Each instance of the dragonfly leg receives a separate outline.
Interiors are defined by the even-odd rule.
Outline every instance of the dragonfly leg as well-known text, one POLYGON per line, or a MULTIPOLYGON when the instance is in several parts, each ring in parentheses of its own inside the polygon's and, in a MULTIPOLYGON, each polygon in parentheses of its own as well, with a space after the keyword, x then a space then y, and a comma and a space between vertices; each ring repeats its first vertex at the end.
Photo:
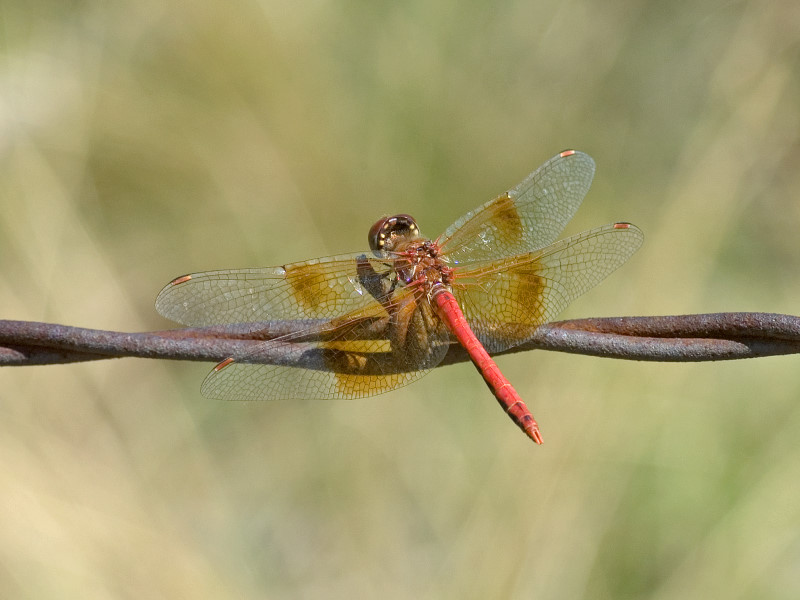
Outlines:
POLYGON ((388 273, 380 273, 375 270, 372 265, 367 259, 366 255, 361 255, 357 260, 356 270, 361 286, 377 301, 388 310, 389 305, 391 304, 390 299, 397 285, 397 279, 395 279, 387 289, 387 283, 388 273))

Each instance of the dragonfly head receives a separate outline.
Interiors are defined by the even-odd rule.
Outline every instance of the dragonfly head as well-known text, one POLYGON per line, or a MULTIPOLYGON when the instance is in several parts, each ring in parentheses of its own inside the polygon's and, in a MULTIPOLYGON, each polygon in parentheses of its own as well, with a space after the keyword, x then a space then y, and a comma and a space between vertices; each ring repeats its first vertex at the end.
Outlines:
POLYGON ((376 256, 380 256, 385 252, 398 251, 400 245, 409 241, 416 239, 421 236, 420 230, 413 217, 406 214, 402 214, 389 217, 385 217, 376 222, 370 229, 368 236, 370 248, 376 256))

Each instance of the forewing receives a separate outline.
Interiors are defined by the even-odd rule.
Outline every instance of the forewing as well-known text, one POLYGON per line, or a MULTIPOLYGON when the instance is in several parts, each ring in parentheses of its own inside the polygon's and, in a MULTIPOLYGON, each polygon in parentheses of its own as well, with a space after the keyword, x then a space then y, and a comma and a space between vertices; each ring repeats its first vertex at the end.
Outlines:
POLYGON ((190 326, 199 326, 284 320, 331 320, 351 312, 368 309, 377 302, 359 275, 359 265, 369 265, 377 273, 387 271, 386 263, 362 254, 350 254, 318 259, 276 267, 241 269, 203 272, 179 277, 162 289, 156 300, 156 311, 170 320, 190 326))
POLYGON ((577 210, 591 185, 595 168, 594 161, 586 154, 576 151, 565 151, 546 162, 516 187, 463 216, 446 230, 440 240, 444 260, 455 264, 514 256, 545 247, 556 240, 577 210))
POLYGON ((471 327, 489 352, 498 352, 529 340, 539 325, 551 321, 572 301, 596 285, 624 263, 640 247, 644 234, 636 227, 626 223, 616 223, 585 232, 557 242, 543 249, 504 259, 466 264, 457 269, 454 293, 471 327))

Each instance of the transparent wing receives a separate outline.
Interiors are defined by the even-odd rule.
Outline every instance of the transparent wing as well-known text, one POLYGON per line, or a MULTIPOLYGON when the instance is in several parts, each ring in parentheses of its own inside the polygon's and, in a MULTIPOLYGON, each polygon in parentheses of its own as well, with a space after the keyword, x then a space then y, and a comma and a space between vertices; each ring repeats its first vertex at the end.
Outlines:
POLYGON ((225 270, 196 273, 177 278, 162 289, 156 300, 156 310, 163 316, 173 321, 190 326, 197 326, 279 320, 333 319, 350 312, 367 309, 376 302, 359 270, 368 265, 379 275, 388 271, 387 263, 361 254, 351 254, 323 258, 276 267, 225 270))
POLYGON ((530 252, 548 245, 556 240, 577 210, 591 185, 595 168, 594 161, 584 153, 572 150, 563 152, 546 162, 514 188, 465 215, 448 228, 439 240, 444 259, 454 264, 509 257, 530 252))
POLYGON ((596 285, 628 260, 642 244, 643 234, 637 227, 626 223, 616 223, 585 232, 557 242, 543 249, 496 261, 485 261, 461 265, 456 271, 453 292, 476 335, 489 352, 498 352, 529 340, 538 326, 552 320, 572 301, 596 285))
POLYGON ((426 302, 419 302, 409 287, 390 291, 391 255, 380 259, 354 254, 313 260, 279 267, 214 271, 179 277, 165 287, 157 297, 156 308, 164 317, 191 326, 244 323, 284 320, 301 322, 307 320, 317 324, 288 335, 262 342, 247 355, 221 363, 207 377, 200 391, 208 397, 233 400, 316 398, 348 398, 375 395, 407 384, 421 377, 442 360, 449 344, 449 334, 426 302))
POLYGON ((346 316, 326 332, 322 341, 297 345, 289 337, 266 341, 248 357, 226 365, 222 363, 207 376, 200 390, 207 397, 227 400, 316 399, 352 398, 370 396, 390 391, 419 379, 442 360, 450 344, 449 334, 441 321, 432 314, 430 304, 424 303, 413 307, 410 322, 398 323, 399 314, 392 317, 398 327, 389 327, 390 336, 370 340, 371 330, 367 328, 372 319, 385 317, 374 308, 346 316), (247 360, 256 360, 265 348, 291 364, 249 364, 247 360), (397 337, 399 331, 405 332, 402 340, 397 337), (377 313, 369 315, 371 309, 377 313))

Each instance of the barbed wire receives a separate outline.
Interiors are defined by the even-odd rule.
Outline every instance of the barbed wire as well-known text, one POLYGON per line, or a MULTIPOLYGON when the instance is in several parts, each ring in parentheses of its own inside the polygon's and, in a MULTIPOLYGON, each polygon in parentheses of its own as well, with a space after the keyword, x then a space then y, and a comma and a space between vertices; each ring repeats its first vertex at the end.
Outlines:
MULTIPOLYGON (((689 362, 728 360, 800 353, 800 317, 779 314, 746 312, 667 316, 591 318, 555 322, 539 326, 531 340, 497 355, 533 350, 547 350, 602 357, 644 361, 689 362)), ((59 364, 127 357, 176 360, 219 362, 229 357, 301 367, 307 366, 306 353, 317 348, 311 335, 296 339, 298 332, 313 330, 313 322, 301 321, 269 322, 137 333, 106 331, 35 322, 0 320, 0 366, 21 366, 59 364), (272 344, 267 342, 283 336, 295 336, 295 341, 272 344)), ((460 345, 453 343, 440 366, 468 361, 468 356, 460 345)), ((371 334, 379 338, 383 333, 377 329, 371 334)))

